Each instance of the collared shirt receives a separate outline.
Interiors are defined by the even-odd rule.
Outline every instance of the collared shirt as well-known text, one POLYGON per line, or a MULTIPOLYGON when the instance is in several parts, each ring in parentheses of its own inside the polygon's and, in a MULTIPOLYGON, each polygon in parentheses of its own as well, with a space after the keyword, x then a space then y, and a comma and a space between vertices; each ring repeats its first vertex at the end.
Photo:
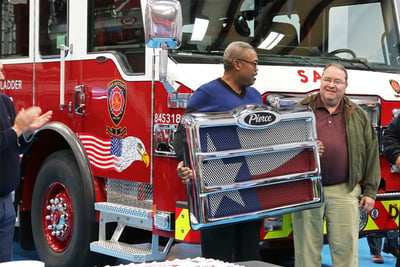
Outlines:
POLYGON ((343 99, 340 101, 339 105, 335 111, 331 113, 324 107, 320 96, 318 96, 316 106, 316 123, 318 139, 323 143, 325 149, 323 154, 320 159, 322 181, 323 185, 332 185, 347 182, 349 171, 347 137, 345 120, 344 105, 343 99))

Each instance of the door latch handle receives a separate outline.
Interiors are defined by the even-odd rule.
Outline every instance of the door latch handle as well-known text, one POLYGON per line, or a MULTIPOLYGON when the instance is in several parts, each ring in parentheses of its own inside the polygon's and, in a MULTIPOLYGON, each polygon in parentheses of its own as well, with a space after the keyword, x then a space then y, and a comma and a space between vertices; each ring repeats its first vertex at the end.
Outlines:
POLYGON ((85 115, 85 103, 86 99, 85 90, 85 86, 83 85, 79 85, 75 87, 74 92, 74 105, 75 113, 79 115, 85 115))

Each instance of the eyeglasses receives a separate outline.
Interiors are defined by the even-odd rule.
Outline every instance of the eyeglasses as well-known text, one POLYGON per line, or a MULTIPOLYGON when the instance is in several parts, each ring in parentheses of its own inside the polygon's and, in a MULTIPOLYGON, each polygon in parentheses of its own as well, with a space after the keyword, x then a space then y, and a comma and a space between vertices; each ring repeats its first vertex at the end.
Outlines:
POLYGON ((239 58, 237 59, 236 60, 245 62, 253 65, 255 69, 257 67, 258 63, 259 62, 254 62, 248 61, 244 59, 239 58))
POLYGON ((330 84, 332 81, 334 84, 334 85, 338 86, 342 85, 346 83, 345 81, 339 80, 337 79, 333 80, 330 78, 323 78, 322 80, 327 83, 330 84))

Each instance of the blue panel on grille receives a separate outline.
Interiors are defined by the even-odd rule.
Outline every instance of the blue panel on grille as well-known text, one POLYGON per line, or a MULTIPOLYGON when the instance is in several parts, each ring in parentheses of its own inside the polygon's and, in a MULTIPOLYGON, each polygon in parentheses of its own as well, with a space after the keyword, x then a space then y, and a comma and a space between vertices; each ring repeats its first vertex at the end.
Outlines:
POLYGON ((202 145, 201 149, 202 152, 215 151, 220 151, 232 149, 237 149, 241 148, 241 146, 236 129, 238 127, 236 126, 214 127, 204 127, 200 129, 200 141, 202 145))

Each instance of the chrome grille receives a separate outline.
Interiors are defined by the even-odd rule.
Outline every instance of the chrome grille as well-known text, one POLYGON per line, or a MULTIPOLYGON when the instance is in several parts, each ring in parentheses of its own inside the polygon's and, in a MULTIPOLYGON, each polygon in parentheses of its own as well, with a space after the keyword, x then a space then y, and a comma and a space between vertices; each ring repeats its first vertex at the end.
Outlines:
POLYGON ((191 216, 191 225, 195 230, 214 225, 228 223, 281 214, 316 206, 322 202, 319 160, 315 124, 314 113, 307 109, 286 110, 280 113, 272 111, 269 107, 260 105, 251 105, 238 108, 229 112, 209 113, 198 113, 186 114, 181 121, 186 129, 186 137, 189 148, 186 157, 194 172, 194 177, 188 187, 188 199, 191 216), (245 124, 249 121, 255 121, 255 124, 245 124), (247 118, 261 118, 252 120, 247 118))

